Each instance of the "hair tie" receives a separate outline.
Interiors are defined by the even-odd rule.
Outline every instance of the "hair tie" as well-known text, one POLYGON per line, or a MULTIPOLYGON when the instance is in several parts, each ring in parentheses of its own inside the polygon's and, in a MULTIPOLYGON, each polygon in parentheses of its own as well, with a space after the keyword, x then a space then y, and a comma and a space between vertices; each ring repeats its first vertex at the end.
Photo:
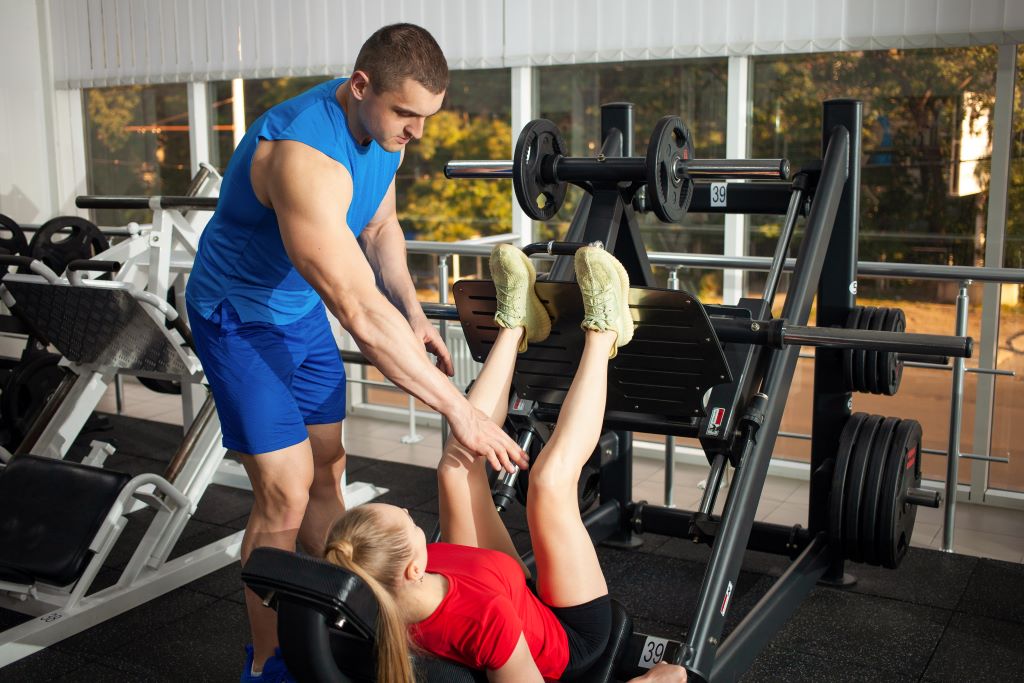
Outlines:
POLYGON ((342 556, 351 561, 353 556, 354 549, 350 541, 344 539, 340 539, 333 544, 333 549, 342 556))

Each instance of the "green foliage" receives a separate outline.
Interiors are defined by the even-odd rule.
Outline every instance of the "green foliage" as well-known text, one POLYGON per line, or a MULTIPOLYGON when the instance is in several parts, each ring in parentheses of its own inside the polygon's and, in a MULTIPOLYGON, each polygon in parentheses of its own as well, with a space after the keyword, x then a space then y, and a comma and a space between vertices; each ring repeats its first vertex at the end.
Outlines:
POLYGON ((442 241, 462 240, 511 231, 511 181, 466 180, 450 181, 443 176, 443 166, 451 159, 497 159, 507 155, 511 132, 509 124, 501 119, 475 116, 453 111, 442 111, 428 120, 423 138, 408 152, 400 174, 400 219, 405 230, 420 239, 442 241))
MULTIPOLYGON (((752 129, 753 156, 790 158, 797 168, 809 159, 820 158, 822 102, 835 97, 857 98, 864 101, 860 260, 977 264, 983 255, 986 199, 989 179, 987 158, 974 171, 982 192, 960 197, 954 191, 960 158, 960 138, 964 120, 986 123, 991 140, 996 49, 987 46, 958 49, 854 52, 760 58, 755 60, 752 129)), ((772 231, 753 232, 753 253, 768 254, 772 247, 772 231)))
MULTIPOLYGON (((88 192, 101 195, 125 195, 181 194, 187 188, 190 177, 187 92, 183 84, 153 85, 89 89, 85 91, 85 136, 89 161, 88 192)), ((151 217, 150 211, 97 210, 94 219, 103 225, 117 225, 132 221, 148 221, 151 217)))
POLYGON ((130 137, 127 127, 136 117, 136 113, 140 106, 142 85, 116 88, 92 89, 86 91, 87 115, 96 141, 105 147, 107 152, 118 152, 124 148, 130 137))

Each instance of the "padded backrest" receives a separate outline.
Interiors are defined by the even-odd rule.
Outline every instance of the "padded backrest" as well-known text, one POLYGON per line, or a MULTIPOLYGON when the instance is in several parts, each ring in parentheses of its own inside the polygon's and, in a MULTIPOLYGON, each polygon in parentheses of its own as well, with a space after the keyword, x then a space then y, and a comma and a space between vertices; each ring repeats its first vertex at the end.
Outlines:
POLYGON ((66 461, 29 455, 21 455, 14 458, 0 473, 0 579, 24 583, 38 581, 59 586, 69 585, 80 577, 91 557, 89 547, 114 503, 130 479, 130 475, 66 461))
POLYGON ((257 548, 251 555, 243 568, 242 579, 255 592, 263 597, 275 592, 277 599, 286 598, 295 603, 303 604, 323 614, 331 625, 345 619, 344 629, 368 640, 375 635, 378 606, 371 589, 356 575, 326 561, 274 548, 257 548))

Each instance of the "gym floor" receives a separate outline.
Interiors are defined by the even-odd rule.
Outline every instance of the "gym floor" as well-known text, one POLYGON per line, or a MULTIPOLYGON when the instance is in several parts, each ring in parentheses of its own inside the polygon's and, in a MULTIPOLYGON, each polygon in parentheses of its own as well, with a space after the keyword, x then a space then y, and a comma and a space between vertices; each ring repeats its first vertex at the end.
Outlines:
MULTIPOLYGON (((1024 513, 959 504, 957 555, 932 550, 939 535, 940 511, 921 509, 912 549, 898 571, 848 564, 859 581, 851 590, 817 588, 754 663, 745 680, 852 681, 1018 680, 1024 667, 1024 513)), ((248 637, 238 565, 233 565, 0 670, 0 681, 235 681, 239 674, 248 637)), ((635 552, 601 548, 600 554, 612 594, 627 607, 639 631, 678 639, 688 627, 708 555, 707 548, 678 539, 649 535, 635 552)), ((413 446, 400 444, 405 425, 350 418, 346 425, 350 480, 371 482, 391 489, 382 500, 409 508, 417 522, 429 530, 437 520, 434 472, 440 440, 437 430, 423 430, 426 439, 413 446)), ((70 457, 83 456, 91 439, 113 440, 118 447, 107 466, 132 472, 160 471, 180 440, 176 400, 127 383, 124 400, 134 417, 110 416, 111 430, 82 434, 70 457)), ((212 485, 173 553, 185 553, 244 527, 252 494, 212 485)), ((731 629, 785 569, 786 559, 759 553, 747 553, 727 627, 731 629)), ((805 512, 806 487, 796 480, 770 478, 757 517, 777 523, 800 523, 805 512)), ((663 471, 656 461, 637 460, 634 472, 634 497, 661 502, 663 471)), ((141 534, 143 525, 130 523, 97 581, 97 588, 112 584, 141 534)), ((676 504, 687 508, 695 503, 702 470, 679 466, 676 473, 676 504)), ((518 508, 505 514, 520 551, 529 543, 523 512, 518 508)), ((24 616, 0 610, 0 630, 20 622, 24 616)), ((113 410, 112 396, 100 407, 113 410)))

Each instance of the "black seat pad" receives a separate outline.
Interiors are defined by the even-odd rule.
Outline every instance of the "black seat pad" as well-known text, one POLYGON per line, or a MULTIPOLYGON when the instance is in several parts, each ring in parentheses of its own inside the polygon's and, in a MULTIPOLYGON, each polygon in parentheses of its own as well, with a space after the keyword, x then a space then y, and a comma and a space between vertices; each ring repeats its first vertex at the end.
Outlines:
POLYGON ((113 504, 131 477, 125 474, 56 459, 27 455, 14 457, 0 473, 0 579, 22 583, 42 582, 59 586, 69 585, 80 577, 91 557, 89 547, 113 504))

